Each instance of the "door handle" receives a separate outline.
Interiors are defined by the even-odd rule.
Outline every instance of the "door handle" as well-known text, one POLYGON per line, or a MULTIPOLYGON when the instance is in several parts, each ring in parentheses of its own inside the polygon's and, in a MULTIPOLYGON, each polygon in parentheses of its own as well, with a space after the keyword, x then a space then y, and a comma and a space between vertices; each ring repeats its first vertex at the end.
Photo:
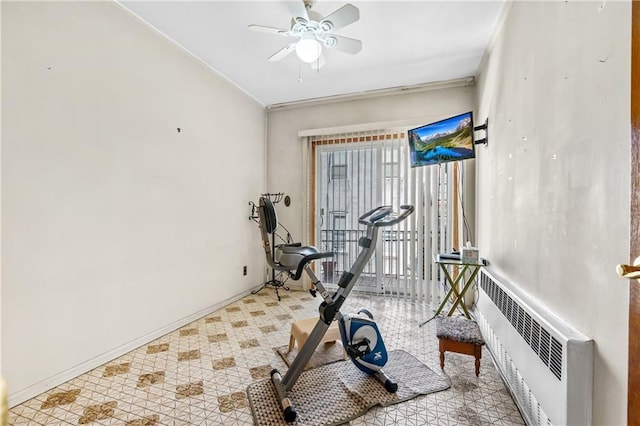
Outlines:
POLYGON ((619 276, 630 279, 637 279, 640 283, 640 257, 638 257, 634 260, 633 265, 621 264, 617 265, 616 270, 619 276))

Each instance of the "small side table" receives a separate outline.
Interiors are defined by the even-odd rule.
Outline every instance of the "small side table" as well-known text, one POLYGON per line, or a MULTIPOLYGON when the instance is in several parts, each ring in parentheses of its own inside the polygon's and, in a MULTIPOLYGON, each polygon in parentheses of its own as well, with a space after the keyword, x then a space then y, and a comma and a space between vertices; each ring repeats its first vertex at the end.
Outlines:
POLYGON ((435 313, 434 316, 423 322, 420 327, 424 325, 439 315, 442 311, 450 298, 452 305, 446 316, 452 316, 459 304, 460 305, 467 319, 471 319, 463 299, 466 292, 472 285, 481 267, 484 266, 484 262, 480 261, 476 262, 462 262, 461 260, 446 258, 441 255, 437 255, 434 260, 440 267, 444 274, 445 282, 449 284, 450 288, 435 313), (463 268, 459 272, 458 276, 454 280, 449 271, 450 266, 455 266, 463 268), (466 272, 471 270, 471 274, 465 279, 466 272), (463 283, 460 291, 457 290, 461 282, 463 283))

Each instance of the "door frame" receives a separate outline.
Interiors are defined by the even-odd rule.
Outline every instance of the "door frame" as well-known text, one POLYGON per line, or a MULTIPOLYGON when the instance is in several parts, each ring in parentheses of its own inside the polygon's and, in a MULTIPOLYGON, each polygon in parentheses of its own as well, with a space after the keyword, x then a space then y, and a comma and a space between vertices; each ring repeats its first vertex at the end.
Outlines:
MULTIPOLYGON (((640 255, 640 2, 632 1, 631 78, 631 170, 630 203, 630 262, 640 255)), ((640 284, 635 280, 629 280, 630 290, 629 321, 628 384, 627 425, 640 425, 640 284)))

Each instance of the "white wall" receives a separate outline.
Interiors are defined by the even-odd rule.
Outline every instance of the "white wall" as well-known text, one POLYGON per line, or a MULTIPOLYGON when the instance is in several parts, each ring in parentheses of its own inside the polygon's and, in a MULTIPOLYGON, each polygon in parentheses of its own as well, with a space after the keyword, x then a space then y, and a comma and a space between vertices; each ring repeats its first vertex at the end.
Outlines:
POLYGON ((255 200, 265 187, 265 111, 263 106, 111 2, 2 2, 2 370, 15 401, 54 385, 76 366, 93 367, 92 362, 142 338, 257 286, 263 279, 264 261, 257 228, 249 219, 249 200, 255 200), (242 277, 242 265, 249 265, 249 276, 242 277))
POLYGON ((615 265, 628 258, 629 242, 630 53, 630 2, 513 2, 503 28, 479 77, 478 92, 480 117, 490 116, 489 148, 480 152, 477 161, 477 215, 479 248, 495 269, 544 303, 595 341, 595 356, 593 424, 626 424, 628 309, 628 284, 616 277, 615 265))
MULTIPOLYGON (((279 220, 286 225, 296 240, 301 240, 305 227, 305 207, 303 203, 306 189, 306 177, 302 166, 303 154, 303 145, 298 136, 298 131, 339 127, 371 124, 371 130, 380 128, 374 123, 393 122, 412 123, 417 126, 453 115, 472 110, 475 103, 475 87, 471 85, 460 86, 416 92, 409 92, 392 95, 329 103, 312 104, 293 108, 271 110, 268 114, 268 148, 267 152, 268 166, 267 186, 270 192, 284 192, 292 197, 291 207, 278 206, 279 220)), ((473 204, 471 199, 468 208, 473 211, 473 204)))

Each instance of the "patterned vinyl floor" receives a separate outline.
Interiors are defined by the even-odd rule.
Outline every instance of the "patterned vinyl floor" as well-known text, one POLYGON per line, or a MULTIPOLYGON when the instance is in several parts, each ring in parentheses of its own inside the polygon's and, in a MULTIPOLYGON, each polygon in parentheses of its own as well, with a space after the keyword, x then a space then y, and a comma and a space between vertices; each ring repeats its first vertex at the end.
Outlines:
MULTIPOLYGON (((279 303, 273 290, 267 288, 254 295, 247 296, 223 308, 11 409, 9 417, 9 425, 97 425, 142 426, 167 425, 252 425, 253 421, 246 394, 249 383, 268 378, 273 367, 286 372, 286 366, 275 350, 288 344, 290 325, 295 320, 317 316, 320 298, 314 299, 308 293, 299 291, 282 292, 282 299, 279 303)), ((473 357, 447 353, 444 372, 453 383, 450 389, 384 408, 373 408, 350 425, 523 425, 524 421, 494 367, 488 352, 484 348, 480 377, 475 377, 473 357)), ((402 349, 412 354, 434 370, 440 372, 438 342, 435 336, 435 320, 419 329, 418 324, 433 314, 428 306, 399 300, 351 293, 342 312, 352 312, 364 307, 373 313, 384 338, 388 350, 402 349)))

